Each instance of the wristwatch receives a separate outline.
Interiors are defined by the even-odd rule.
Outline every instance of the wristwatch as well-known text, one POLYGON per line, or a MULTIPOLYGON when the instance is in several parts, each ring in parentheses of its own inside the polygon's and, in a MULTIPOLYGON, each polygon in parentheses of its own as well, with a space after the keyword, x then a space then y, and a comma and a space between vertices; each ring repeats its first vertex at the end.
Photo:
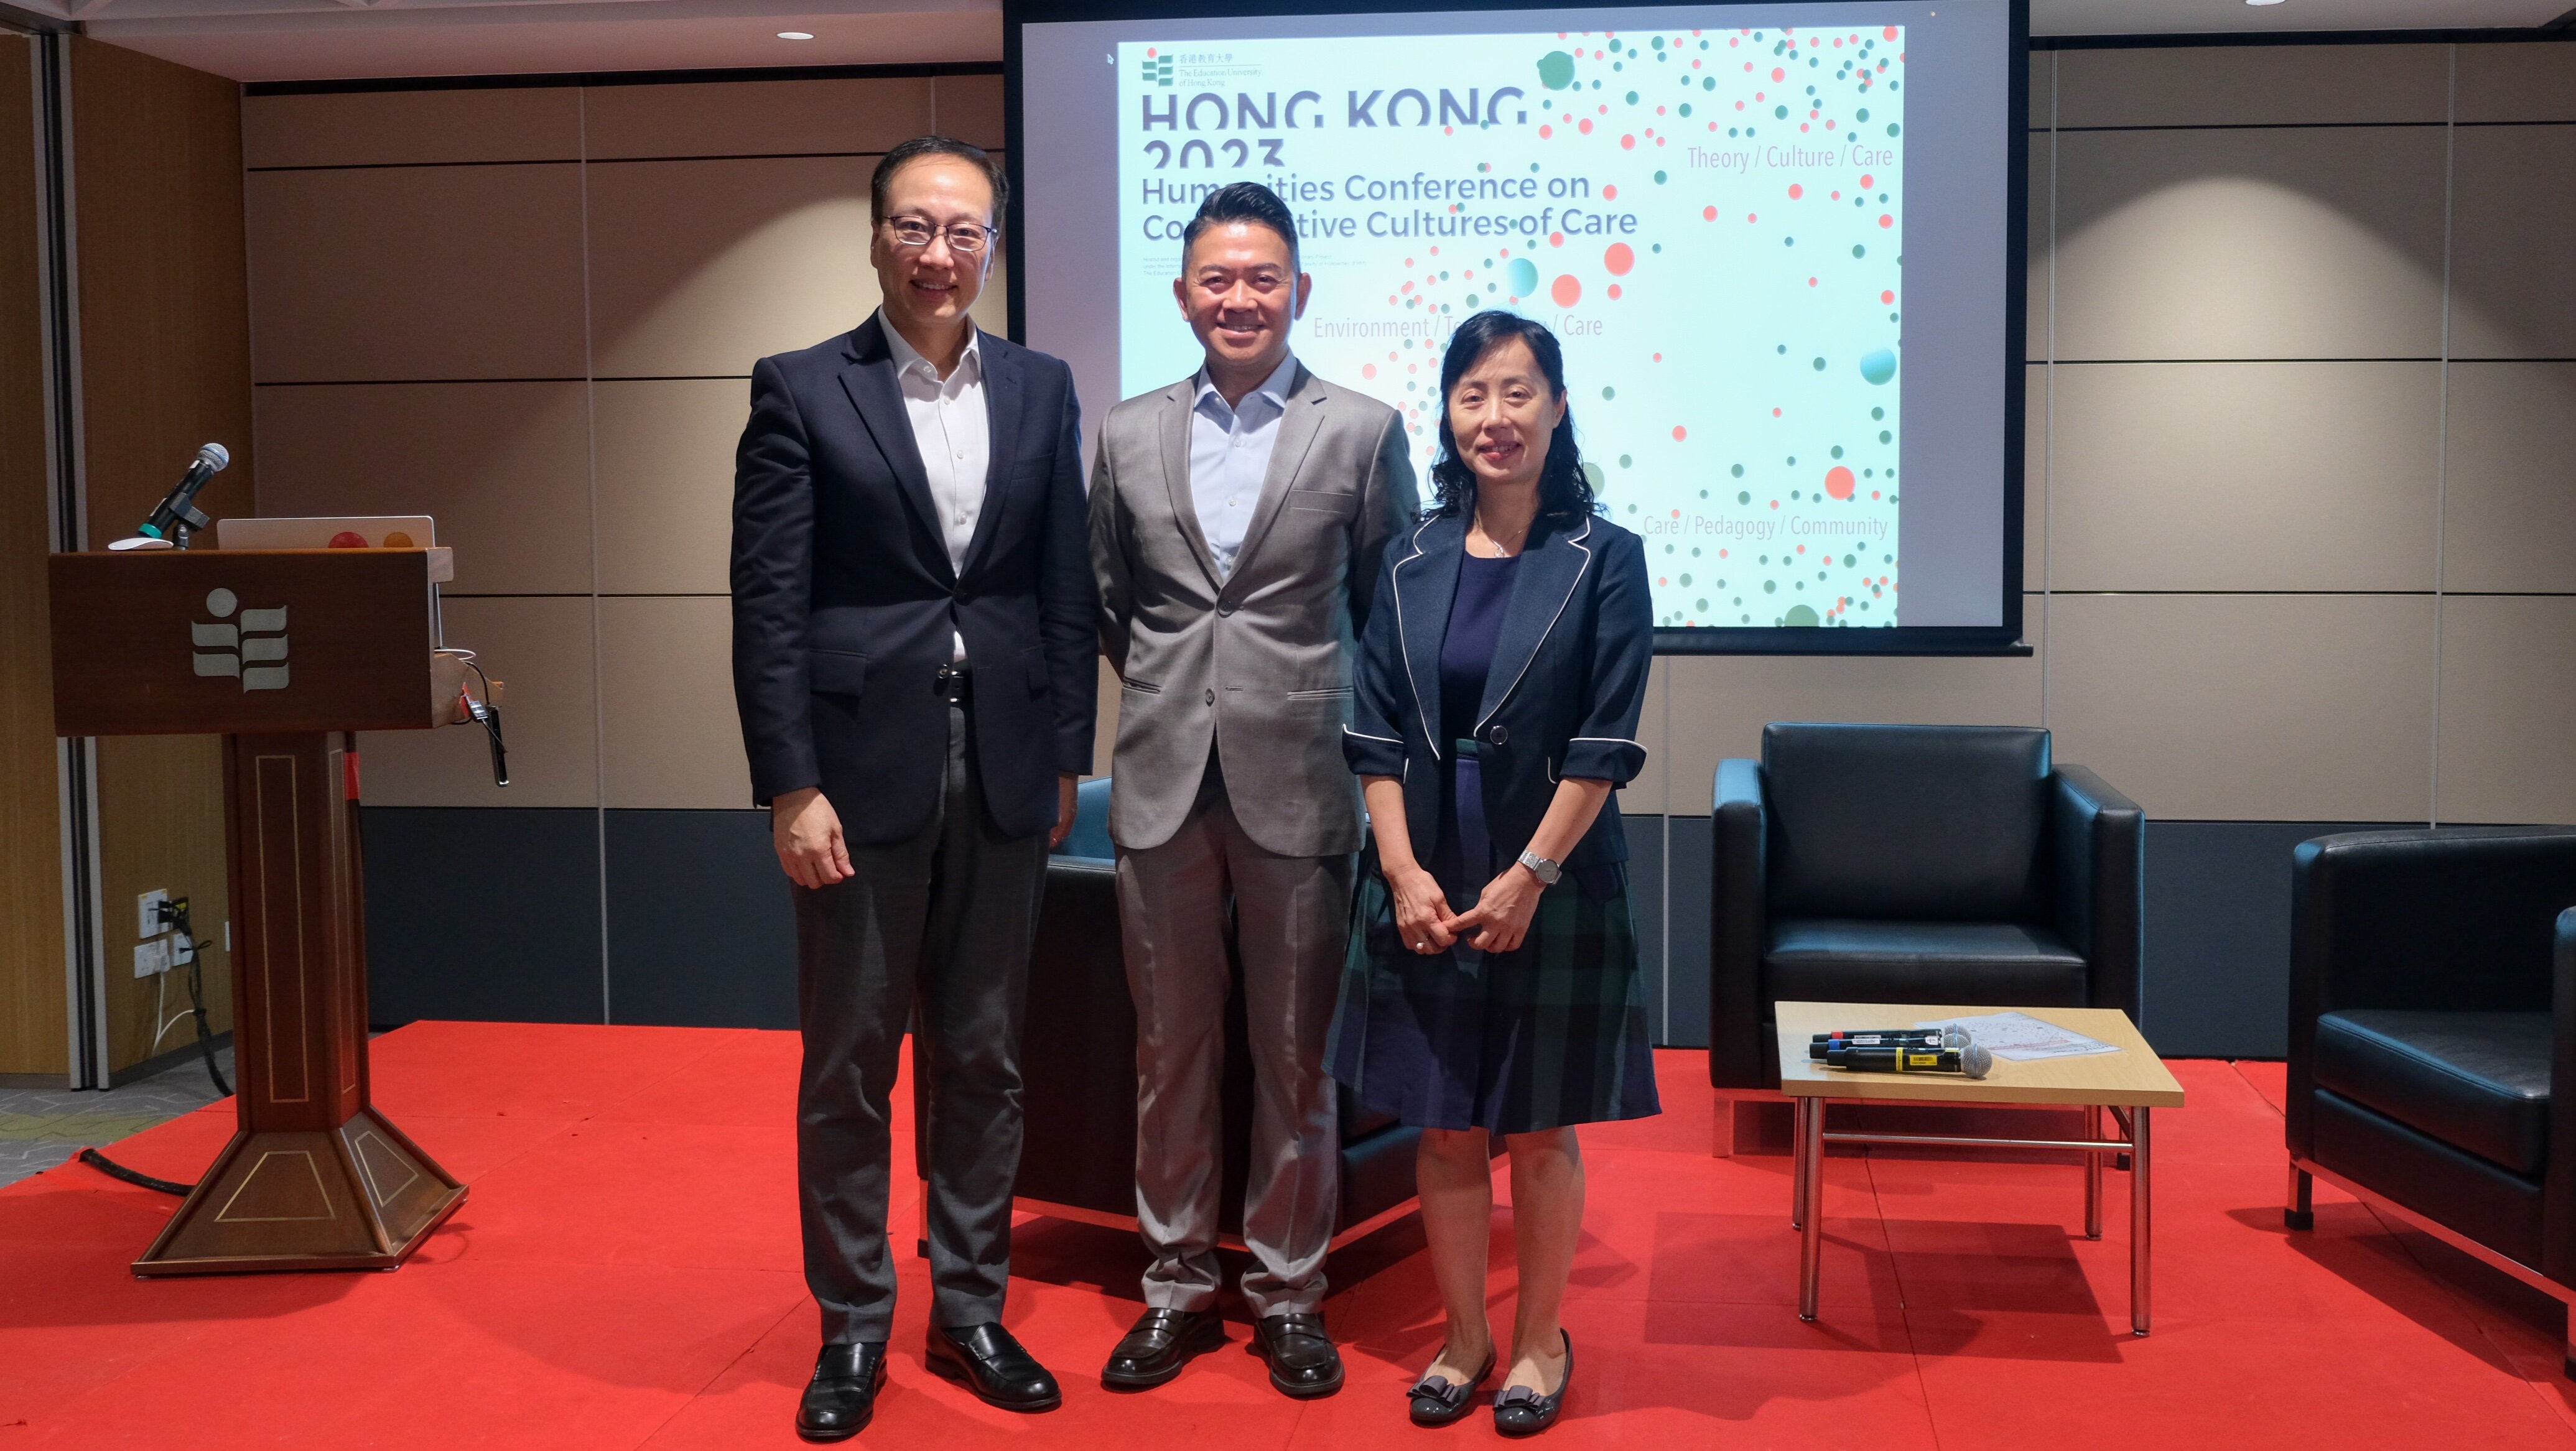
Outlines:
POLYGON ((1554 886, 1562 876, 1562 863, 1536 855, 1535 851, 1525 850, 1518 858, 1519 864, 1528 868, 1544 886, 1554 886))

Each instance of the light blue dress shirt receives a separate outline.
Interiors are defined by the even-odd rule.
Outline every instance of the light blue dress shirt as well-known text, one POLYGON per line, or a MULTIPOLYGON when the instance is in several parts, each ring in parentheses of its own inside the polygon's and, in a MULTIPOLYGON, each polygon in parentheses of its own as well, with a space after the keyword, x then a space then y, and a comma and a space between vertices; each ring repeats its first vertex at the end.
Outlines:
POLYGON ((1230 575, 1257 505, 1298 361, 1291 352, 1265 380, 1243 398, 1239 407, 1229 407, 1203 367, 1196 380, 1189 455, 1192 494, 1203 533, 1221 577, 1230 575))

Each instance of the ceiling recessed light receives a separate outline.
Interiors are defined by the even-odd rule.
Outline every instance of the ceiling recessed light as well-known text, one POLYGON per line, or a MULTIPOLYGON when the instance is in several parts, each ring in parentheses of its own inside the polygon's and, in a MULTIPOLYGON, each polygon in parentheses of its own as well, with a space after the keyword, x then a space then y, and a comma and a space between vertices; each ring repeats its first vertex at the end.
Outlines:
POLYGON ((2249 6, 2269 6, 2284 3, 2284 0, 2245 0, 2249 6))
MULTIPOLYGON (((790 41, 808 41, 815 38, 812 33, 800 31, 783 31, 777 33, 777 38, 790 41)), ((2278 3, 2278 0, 2260 0, 2260 3, 2278 3)))

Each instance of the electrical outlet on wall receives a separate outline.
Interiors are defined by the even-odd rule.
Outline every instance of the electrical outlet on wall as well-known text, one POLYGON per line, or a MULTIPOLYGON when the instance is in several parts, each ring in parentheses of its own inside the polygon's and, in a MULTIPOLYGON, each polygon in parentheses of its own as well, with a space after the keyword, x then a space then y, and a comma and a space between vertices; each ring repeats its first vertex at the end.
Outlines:
POLYGON ((134 947, 134 976, 139 979, 169 971, 172 965, 171 945, 167 939, 157 939, 134 947))
POLYGON ((160 918, 160 907, 169 900, 170 894, 164 889, 156 889, 138 895, 138 938, 147 939, 159 936, 166 930, 160 918))

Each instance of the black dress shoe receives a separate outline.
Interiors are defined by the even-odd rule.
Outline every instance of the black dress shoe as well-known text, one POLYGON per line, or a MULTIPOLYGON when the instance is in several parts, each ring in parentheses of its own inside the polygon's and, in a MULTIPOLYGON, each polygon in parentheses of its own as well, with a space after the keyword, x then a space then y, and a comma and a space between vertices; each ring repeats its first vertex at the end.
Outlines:
POLYGON ((1427 1374, 1408 1391, 1410 1418, 1414 1424, 1427 1427, 1445 1425, 1460 1419, 1471 1408, 1475 1394, 1495 1368, 1496 1352, 1491 1347, 1475 1375, 1463 1384, 1453 1382, 1443 1375, 1427 1374))
POLYGON ((875 1400, 885 1381, 885 1342, 823 1345, 813 1376, 801 1398, 796 1420, 797 1433, 807 1441, 830 1442, 848 1439, 864 1429, 872 1419, 875 1400))
POLYGON ((1552 1427, 1558 1419, 1572 1378, 1573 1362, 1570 1333, 1561 1330, 1565 1353, 1564 1369, 1557 1392, 1544 1395, 1526 1386, 1508 1386, 1496 1396, 1493 1412, 1496 1432, 1508 1437, 1524 1437, 1538 1434, 1552 1427))
POLYGON ((1227 1339, 1221 1317, 1215 1310, 1199 1311, 1158 1308, 1147 1310, 1113 1349, 1100 1377, 1106 1386, 1122 1389, 1143 1389, 1161 1385, 1176 1377, 1192 1357, 1223 1345, 1227 1339))
POLYGON ((963 1384, 988 1403, 1012 1411, 1033 1412, 1056 1409, 1063 1398, 1056 1382, 999 1323, 989 1323, 966 1328, 933 1328, 929 1337, 925 1361, 932 1371, 963 1384))
POLYGON ((1344 1366, 1319 1314, 1302 1312, 1267 1316, 1255 1321, 1255 1335, 1247 1349, 1266 1360, 1272 1385, 1286 1396, 1302 1399, 1329 1395, 1341 1388, 1344 1378, 1344 1366))

